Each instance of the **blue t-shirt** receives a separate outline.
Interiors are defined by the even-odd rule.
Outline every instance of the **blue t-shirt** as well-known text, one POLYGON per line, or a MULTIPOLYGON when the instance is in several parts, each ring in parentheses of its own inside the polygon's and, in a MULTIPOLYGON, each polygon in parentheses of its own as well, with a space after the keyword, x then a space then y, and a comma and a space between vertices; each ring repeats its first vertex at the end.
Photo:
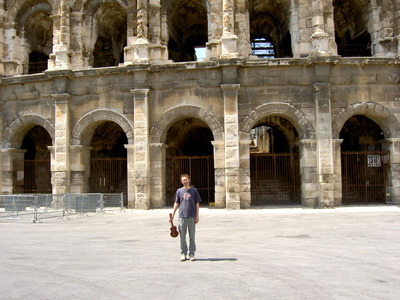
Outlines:
POLYGON ((183 187, 178 189, 175 195, 174 202, 179 203, 179 217, 182 218, 195 217, 196 215, 196 209, 195 204, 201 202, 201 198, 196 188, 191 187, 187 190, 183 187))

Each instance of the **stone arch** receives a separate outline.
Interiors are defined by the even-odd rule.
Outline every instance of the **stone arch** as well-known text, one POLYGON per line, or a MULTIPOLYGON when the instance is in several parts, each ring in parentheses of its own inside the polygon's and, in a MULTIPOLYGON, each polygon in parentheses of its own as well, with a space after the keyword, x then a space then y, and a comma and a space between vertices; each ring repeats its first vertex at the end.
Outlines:
POLYGON ((42 126, 50 135, 52 140, 54 141, 55 127, 53 123, 49 120, 39 115, 35 114, 24 114, 18 118, 9 125, 5 131, 4 136, 2 147, 5 148, 20 148, 23 140, 27 132, 32 128, 37 125, 42 126))
POLYGON ((179 119, 191 117, 200 119, 206 123, 212 131, 215 141, 219 140, 223 140, 224 134, 223 127, 218 119, 210 112, 208 112, 200 107, 188 105, 185 105, 172 108, 163 113, 159 120, 152 128, 150 134, 150 139, 151 143, 164 143, 165 141, 168 129, 172 123, 179 119))
POLYGON ((397 118, 391 113, 389 109, 380 104, 374 103, 358 102, 360 103, 355 103, 348 106, 338 113, 333 121, 332 126, 332 136, 334 139, 338 139, 341 131, 346 121, 351 117, 355 115, 362 115, 367 117, 371 119, 379 125, 384 133, 385 138, 400 138, 400 124, 397 118))
POLYGON ((128 7, 128 5, 127 1, 123 0, 110 0, 106 1, 96 0, 87 0, 89 1, 81 0, 77 0, 73 2, 72 7, 72 11, 75 12, 84 12, 88 14, 93 14, 102 3, 111 2, 119 3, 122 7, 128 7))
POLYGON ((24 20, 30 15, 36 11, 42 10, 52 12, 53 15, 59 8, 57 1, 51 0, 44 0, 40 2, 30 1, 14 1, 7 10, 6 22, 16 22, 24 20))
POLYGON ((243 121, 241 128, 241 131, 244 133, 249 134, 251 130, 258 120, 267 116, 273 115, 277 115, 285 118, 293 124, 297 131, 300 139, 316 139, 315 130, 312 124, 307 115, 293 105, 286 103, 267 103, 259 106, 254 110, 247 115, 243 121))
POLYGON ((133 144, 133 127, 131 123, 124 115, 112 110, 100 109, 89 112, 81 117, 77 122, 73 130, 71 138, 71 145, 89 145, 91 137, 93 134, 98 124, 103 121, 111 121, 116 123, 122 128, 126 135, 128 140, 128 144, 133 144))
POLYGON ((52 8, 50 4, 46 2, 42 2, 37 4, 36 4, 29 9, 28 11, 22 12, 21 16, 18 19, 18 23, 19 21, 20 25, 25 23, 28 18, 32 15, 37 12, 44 11, 49 12, 47 13, 52 14, 52 8))

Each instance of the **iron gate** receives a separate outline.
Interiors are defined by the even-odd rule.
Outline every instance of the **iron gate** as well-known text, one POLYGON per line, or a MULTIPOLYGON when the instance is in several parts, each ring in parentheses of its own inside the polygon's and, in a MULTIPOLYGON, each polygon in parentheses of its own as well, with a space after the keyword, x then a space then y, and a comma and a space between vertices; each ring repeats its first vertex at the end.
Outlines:
POLYGON ((277 154, 255 153, 250 154, 251 197, 252 205, 301 205, 299 170, 299 158, 298 154, 277 154))
POLYGON ((93 193, 124 193, 124 205, 127 205, 126 201, 127 189, 127 158, 107 158, 99 159, 91 159, 90 192, 93 193))
POLYGON ((360 204, 385 203, 386 199, 386 187, 388 184, 389 152, 342 152, 341 158, 342 162, 342 204, 360 204))
POLYGON ((13 176, 14 184, 14 193, 43 193, 47 194, 52 193, 51 178, 50 159, 37 159, 33 160, 14 160, 13 166, 14 168, 13 176))
POLYGON ((172 157, 172 183, 173 187, 172 189, 173 193, 172 198, 173 198, 176 190, 182 186, 180 178, 180 174, 187 174, 191 176, 191 183, 198 191, 200 195, 202 200, 201 204, 209 204, 210 202, 214 202, 215 197, 214 192, 215 187, 214 172, 214 161, 212 156, 200 157, 189 157, 186 156, 182 157, 172 157))

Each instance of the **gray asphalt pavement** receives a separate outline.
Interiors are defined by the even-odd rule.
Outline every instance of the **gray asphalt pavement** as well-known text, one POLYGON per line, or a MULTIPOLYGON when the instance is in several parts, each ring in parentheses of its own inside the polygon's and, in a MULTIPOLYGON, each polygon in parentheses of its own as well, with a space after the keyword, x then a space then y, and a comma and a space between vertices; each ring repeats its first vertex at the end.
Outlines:
POLYGON ((233 211, 201 208, 196 238, 197 242, 196 262, 180 262, 179 238, 170 238, 169 209, 141 211, 129 210, 123 213, 91 214, 85 217, 74 216, 67 220, 47 219, 41 223, 31 224, 27 219, 0 219, 0 299, 161 299, 327 299, 400 299, 400 208, 396 206, 369 206, 328 209, 257 209, 233 211))

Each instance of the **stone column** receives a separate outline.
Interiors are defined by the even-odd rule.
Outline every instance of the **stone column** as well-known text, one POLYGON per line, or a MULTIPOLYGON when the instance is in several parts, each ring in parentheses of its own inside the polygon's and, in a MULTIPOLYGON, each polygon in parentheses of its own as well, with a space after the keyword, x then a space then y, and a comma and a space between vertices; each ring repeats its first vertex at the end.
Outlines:
POLYGON ((4 65, 5 53, 4 54, 5 48, 5 31, 4 26, 6 14, 5 11, 5 0, 0 0, 0 75, 5 75, 4 65))
POLYGON ((24 155, 26 150, 22 149, 8 148, 1 149, 2 159, 2 193, 7 194, 19 193, 23 193, 24 183, 24 155))
POLYGON ((235 33, 235 28, 234 11, 235 9, 234 0, 223 0, 223 34, 221 38, 221 43, 222 51, 221 58, 234 58, 238 57, 238 39, 235 33))
MULTIPOLYGON (((314 85, 315 112, 317 145, 318 182, 318 207, 334 207, 334 180, 333 182, 334 167, 333 154, 331 109, 330 90, 330 84, 326 83, 318 83, 314 85)), ((329 68, 325 69, 323 66, 321 69, 316 72, 329 72, 329 68)))
POLYGON ((149 90, 147 89, 132 89, 131 91, 134 97, 134 169, 135 191, 135 209, 149 209, 151 204, 150 199, 150 176, 149 169, 150 171, 149 152, 150 152, 149 145, 149 117, 148 98, 147 98, 149 90))
POLYGON ((166 150, 168 146, 162 143, 151 143, 150 146, 150 185, 151 203, 151 207, 158 208, 166 206, 166 150))
POLYGON ((69 1, 65 0, 61 0, 60 7, 60 15, 53 15, 53 35, 58 38, 58 44, 53 44, 53 52, 50 56, 48 67, 49 71, 50 70, 70 69, 71 65, 70 58, 71 58, 70 43, 71 30, 70 21, 70 6, 69 1))
POLYGON ((89 185, 90 169, 91 164, 90 159, 90 151, 92 147, 81 145, 70 145, 70 153, 73 158, 70 165, 71 171, 71 186, 70 193, 88 193, 90 189, 89 185))
POLYGON ((400 138, 389 138, 381 141, 382 149, 389 152, 389 159, 390 163, 388 173, 388 179, 387 186, 391 188, 391 194, 395 196, 396 203, 400 203, 400 138))
POLYGON ((129 64, 133 62, 140 63, 147 63, 149 60, 148 50, 149 46, 148 35, 148 0, 137 0, 137 36, 132 38, 128 38, 128 45, 125 49, 125 53, 124 62, 125 65, 129 64))
POLYGON ((238 115, 239 111, 238 106, 238 90, 240 86, 239 84, 222 84, 221 87, 224 94, 224 119, 225 141, 225 171, 226 193, 226 208, 233 209, 240 209, 240 164, 239 141, 239 126, 238 115))
POLYGON ((341 206, 342 204, 342 178, 341 157, 341 148, 340 146, 343 140, 341 139, 333 139, 333 146, 334 168, 334 205, 337 206, 341 206))
POLYGON ((127 197, 128 204, 128 208, 132 209, 135 208, 135 177, 135 165, 134 161, 135 145, 131 144, 127 144, 123 146, 127 149, 127 191, 128 195, 126 195, 127 197))
POLYGON ((318 180, 317 157, 317 141, 314 139, 303 139, 298 142, 299 147, 300 163, 300 182, 302 205, 308 207, 318 207, 318 180))
POLYGON ((313 32, 311 37, 312 39, 312 44, 313 48, 312 55, 315 56, 326 56, 330 55, 329 48, 329 34, 325 32, 325 28, 324 23, 325 23, 324 16, 324 0, 312 0, 312 20, 313 32))
POLYGON ((214 152, 214 159, 215 193, 215 208, 226 208, 226 198, 225 175, 225 145, 224 141, 212 141, 213 148, 214 152))
POLYGON ((53 155, 51 161, 52 171, 52 189, 54 194, 69 193, 70 191, 70 110, 69 106, 70 98, 70 94, 66 93, 60 94, 51 94, 55 101, 55 137, 53 142, 54 152, 54 158, 53 155))

